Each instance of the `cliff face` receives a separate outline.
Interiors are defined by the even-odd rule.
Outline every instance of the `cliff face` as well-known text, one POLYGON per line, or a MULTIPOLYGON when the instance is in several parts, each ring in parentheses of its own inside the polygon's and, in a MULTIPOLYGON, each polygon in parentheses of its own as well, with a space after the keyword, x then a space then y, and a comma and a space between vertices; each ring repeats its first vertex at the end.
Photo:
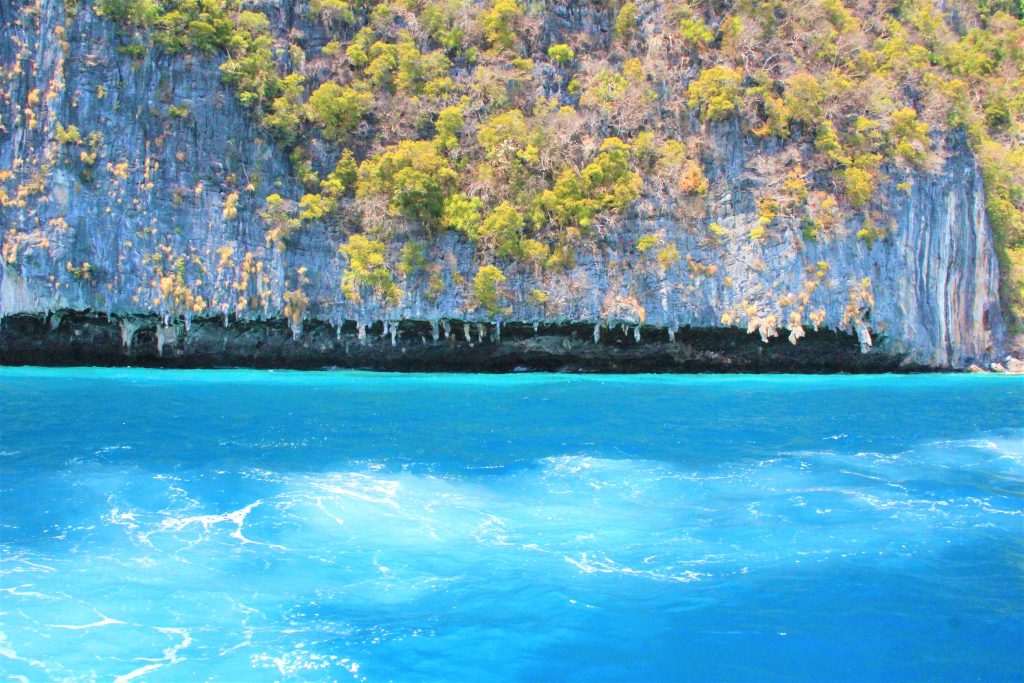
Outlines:
MULTIPOLYGON (((480 248, 452 230, 423 242, 427 268, 393 272, 402 293, 397 302, 367 291, 357 300, 343 295, 340 285, 351 263, 338 249, 359 226, 361 204, 349 196, 332 216, 305 222, 283 248, 267 241, 267 221, 259 215, 270 193, 297 200, 304 192, 284 147, 273 140, 221 79, 218 54, 169 54, 153 48, 134 58, 116 50, 131 42, 85 1, 70 18, 62 0, 0 0, 0 61, 9 72, 0 113, 0 163, 7 195, 0 213, 5 234, 0 282, 0 317, 67 309, 126 315, 152 313, 187 336, 193 318, 235 320, 289 319, 297 337, 305 321, 354 322, 353 335, 381 320, 574 323, 632 328, 737 328, 770 345, 797 343, 812 327, 855 334, 863 351, 935 367, 960 367, 1005 355, 1007 338, 999 301, 999 267, 986 214, 981 173, 962 133, 931 134, 938 161, 925 171, 886 162, 868 211, 843 213, 835 227, 809 238, 804 217, 782 211, 769 218, 767 236, 750 236, 764 214, 758 202, 813 154, 813 142, 753 136, 735 119, 701 122, 693 112, 683 114, 677 126, 704 136, 697 155, 709 187, 698 198, 681 198, 646 180, 642 195, 615 217, 597 216, 591 240, 576 245, 572 264, 556 269, 504 261, 500 312, 474 303, 473 279, 482 260, 480 248), (679 258, 655 259, 654 252, 674 245, 679 258), (637 250, 644 236, 656 238, 658 250, 637 250), (81 135, 77 142, 61 138, 72 125, 81 135)), ((287 4, 264 7, 279 36, 295 29, 301 8, 287 4)), ((396 264, 400 245, 423 234, 406 224, 389 247, 387 259, 396 264)), ((333 153, 318 143, 312 146, 314 163, 329 168, 333 153)), ((828 175, 812 170, 806 176, 811 190, 829 184, 828 175)), ((303 25, 308 41, 327 40, 319 27, 303 25)), ((585 16, 571 15, 558 21, 588 22, 585 16)), ((817 342, 806 353, 821 353, 817 342)))

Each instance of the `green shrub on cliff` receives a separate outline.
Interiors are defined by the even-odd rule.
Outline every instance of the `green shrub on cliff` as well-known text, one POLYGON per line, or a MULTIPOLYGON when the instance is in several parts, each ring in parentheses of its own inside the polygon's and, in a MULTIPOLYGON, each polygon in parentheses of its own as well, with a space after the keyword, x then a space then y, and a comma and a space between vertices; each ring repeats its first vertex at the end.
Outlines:
POLYGON ((479 232, 483 214, 483 203, 478 197, 470 197, 461 193, 457 193, 446 198, 443 209, 441 223, 443 227, 459 231, 468 237, 471 241, 476 242, 479 238, 479 232))
POLYGON ((786 88, 784 100, 785 106, 790 118, 813 128, 821 119, 823 113, 822 106, 825 95, 824 91, 818 80, 814 75, 805 73, 794 75, 786 80, 786 88))
POLYGON ((79 145, 82 141, 82 136, 78 129, 75 125, 70 125, 66 128, 57 122, 54 138, 59 144, 66 145, 79 145))
POLYGON ((401 274, 407 277, 415 276, 425 269, 428 264, 426 251, 427 247, 427 243, 416 241, 412 241, 402 245, 400 260, 397 269, 401 274))
POLYGON ((339 253, 347 258, 348 266, 342 278, 341 288, 346 298, 357 303, 363 302, 365 296, 371 295, 377 298, 382 305, 389 306, 398 302, 401 297, 401 291, 395 283, 392 273, 386 261, 387 246, 379 241, 369 239, 362 235, 354 234, 349 237, 347 243, 339 247, 339 253))
POLYGON ((575 55, 574 50, 568 45, 563 43, 550 46, 547 51, 548 58, 560 65, 565 65, 572 61, 575 55))
POLYGON ((125 24, 141 26, 149 26, 157 20, 160 11, 158 5, 151 0, 101 0, 95 6, 100 15, 120 24, 125 24))
POLYGON ((310 11, 318 15, 329 27, 340 23, 345 23, 352 24, 355 20, 352 3, 342 0, 311 0, 309 7, 310 11))
POLYGON ((301 221, 310 221, 319 220, 327 216, 337 208, 336 202, 332 197, 319 194, 306 194, 300 199, 299 206, 300 210, 299 217, 301 221))
POLYGON ((572 226, 589 230, 596 215, 602 211, 620 211, 637 199, 643 182, 639 175, 629 169, 629 146, 616 137, 604 140, 598 157, 579 172, 569 169, 562 172, 551 190, 544 191, 540 198, 540 205, 554 223, 563 226, 572 226))
POLYGON ((374 96, 368 89, 360 87, 345 87, 329 82, 323 84, 309 96, 309 116, 312 121, 323 128, 325 138, 333 140, 341 140, 348 136, 359 124, 362 119, 374 106, 374 96))
POLYGON ((300 133, 303 119, 303 90, 304 78, 298 74, 290 74, 276 81, 276 96, 268 108, 268 113, 263 116, 262 123, 272 131, 278 139, 287 144, 295 143, 300 133))
POLYGON ((862 167, 854 165, 844 169, 842 177, 846 194, 855 207, 859 208, 865 206, 872 196, 874 185, 874 180, 870 171, 862 167))
POLYGON ((741 69, 733 69, 723 66, 714 66, 701 72, 700 77, 688 86, 688 105, 699 109, 703 121, 717 121, 725 118, 737 110, 740 103, 741 93, 742 73, 741 69))
POLYGON ((502 202, 482 222, 479 229, 479 238, 494 250, 496 256, 516 258, 521 255, 520 242, 524 225, 524 220, 517 210, 507 202, 502 202))
POLYGON ((225 81, 234 87, 239 100, 244 106, 259 108, 281 95, 280 78, 271 48, 272 41, 269 35, 270 25, 265 15, 254 12, 243 12, 239 14, 236 31, 229 46, 227 60, 220 66, 225 81))
POLYGON ((641 236, 637 242, 636 247, 640 253, 644 253, 657 246, 661 243, 661 239, 658 235, 652 234, 646 234, 641 236))
POLYGON ((405 141, 388 148, 380 154, 364 161, 359 167, 357 189, 357 197, 383 193, 388 199, 388 208, 390 213, 420 220, 428 227, 435 227, 441 218, 446 197, 454 186, 458 176, 434 145, 427 141, 405 141))
POLYGON ((622 5, 616 17, 614 24, 614 35, 621 39, 628 39, 632 37, 635 32, 637 23, 637 7, 634 2, 628 1, 622 5))
POLYGON ((451 153, 459 147, 459 136, 465 124, 462 106, 449 106, 439 111, 435 124, 435 142, 443 153, 451 153))
POLYGON ((680 33, 685 41, 692 47, 699 48, 705 47, 714 40, 714 34, 708 26, 700 19, 682 18, 679 25, 680 33))
POLYGON ((492 47, 497 50, 509 50, 516 44, 516 25, 524 14, 524 9, 518 0, 495 0, 489 9, 484 12, 482 19, 482 25, 486 38, 492 47))
POLYGON ((354 155, 350 149, 344 149, 335 167, 321 183, 321 191, 328 196, 337 197, 347 192, 355 186, 358 168, 354 155))
POLYGON ((497 316, 508 313, 510 309, 502 304, 502 295, 500 288, 507 278, 500 269, 492 265, 486 265, 479 268, 473 280, 473 298, 477 307, 481 308, 490 316, 497 316))
POLYGON ((295 203, 286 199, 276 193, 266 197, 265 207, 258 213, 267 226, 266 235, 266 243, 276 245, 278 250, 284 250, 286 241, 296 233, 301 225, 300 219, 295 216, 295 203))
POLYGON ((477 135, 477 139, 487 158, 497 162, 503 166, 533 162, 536 158, 538 151, 532 140, 531 130, 522 112, 516 108, 496 115, 481 123, 477 135))
POLYGON ((909 107, 904 107, 895 111, 890 115, 889 130, 889 141, 891 154, 914 166, 920 167, 924 165, 930 146, 930 141, 928 136, 929 128, 928 124, 919 120, 916 111, 909 107))

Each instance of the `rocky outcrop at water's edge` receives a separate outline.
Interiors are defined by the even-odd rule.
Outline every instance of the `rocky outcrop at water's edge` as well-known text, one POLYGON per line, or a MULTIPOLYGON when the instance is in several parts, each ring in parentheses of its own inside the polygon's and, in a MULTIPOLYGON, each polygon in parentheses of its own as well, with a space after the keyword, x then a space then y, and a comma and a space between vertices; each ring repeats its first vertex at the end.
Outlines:
POLYGON ((61 310, 52 314, 22 314, 6 317, 0 327, 0 364, 67 365, 130 365, 175 368, 237 367, 315 369, 332 367, 400 371, 469 371, 492 372, 539 371, 595 372, 794 372, 812 373, 912 372, 930 369, 902 354, 883 351, 885 339, 876 347, 865 347, 855 335, 831 331, 809 332, 796 346, 784 339, 772 339, 767 343, 740 330, 725 328, 682 328, 675 331, 650 325, 605 327, 584 323, 506 323, 502 325, 455 320, 427 322, 398 321, 362 327, 349 320, 339 328, 316 320, 307 324, 297 339, 286 320, 232 321, 226 326, 222 318, 193 319, 187 330, 182 323, 165 327, 160 317, 149 315, 121 317, 61 310))

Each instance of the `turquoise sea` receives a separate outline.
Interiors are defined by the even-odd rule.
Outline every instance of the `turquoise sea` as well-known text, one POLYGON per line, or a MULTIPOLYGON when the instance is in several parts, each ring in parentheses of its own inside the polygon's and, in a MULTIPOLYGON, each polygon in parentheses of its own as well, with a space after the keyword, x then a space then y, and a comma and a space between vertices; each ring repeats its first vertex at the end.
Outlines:
POLYGON ((0 368, 0 671, 4 680, 25 681, 999 681, 1024 679, 1024 380, 998 376, 730 376, 398 375, 369 373, 0 368))

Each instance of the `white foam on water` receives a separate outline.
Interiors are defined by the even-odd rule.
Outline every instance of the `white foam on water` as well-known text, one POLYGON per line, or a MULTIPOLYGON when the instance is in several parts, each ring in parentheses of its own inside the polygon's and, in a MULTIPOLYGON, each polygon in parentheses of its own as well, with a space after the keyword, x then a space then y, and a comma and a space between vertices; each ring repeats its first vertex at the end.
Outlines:
MULTIPOLYGON (((953 500, 928 492, 944 467, 971 453, 966 470, 1005 478, 1006 447, 982 439, 928 444, 899 453, 804 451, 701 467, 575 454, 542 458, 529 467, 471 476, 442 476, 390 470, 372 462, 350 471, 305 474, 252 469, 220 475, 259 492, 243 505, 221 505, 211 498, 202 474, 181 472, 105 494, 93 520, 77 519, 68 542, 80 550, 63 556, 54 545, 43 554, 26 547, 5 559, 0 584, 5 603, 0 626, 17 635, 17 646, 0 638, 0 655, 47 669, 47 677, 74 677, 97 665, 97 677, 131 682, 159 675, 188 677, 213 661, 237 677, 255 670, 276 678, 367 678, 366 653, 411 636, 407 627, 366 631, 365 616, 400 610, 428 614, 456 599, 468 609, 490 609, 479 600, 510 600, 515 591, 544 586, 540 599, 592 606, 588 591, 641 591, 650 583, 688 592, 727 582, 747 582, 778 567, 883 555, 896 562, 942 546, 964 529, 1023 514, 1013 501, 981 493, 953 500), (111 533, 87 535, 92 521, 111 533), (172 638, 166 648, 153 640, 172 638)), ((81 485, 100 488, 128 476, 103 467, 81 485)), ((418 633, 447 637, 420 627, 418 633)), ((34 677, 20 669, 11 676, 34 677)))
POLYGON ((363 681, 367 679, 359 675, 360 665, 349 658, 331 654, 322 654, 296 648, 287 652, 275 655, 266 653, 252 654, 251 661, 253 666, 259 668, 273 668, 282 676, 293 677, 297 674, 304 674, 308 672, 334 672, 329 675, 335 675, 339 669, 348 673, 355 680, 363 681))
POLYGON ((191 645, 193 641, 188 631, 182 628, 168 627, 154 627, 157 632, 180 637, 180 641, 164 650, 161 658, 149 658, 137 657, 135 661, 146 661, 151 662, 114 678, 114 683, 125 683, 167 666, 185 661, 185 657, 179 657, 178 653, 191 645))
POLYGON ((350 497, 364 502, 398 508, 396 500, 400 483, 396 480, 386 480, 359 473, 347 473, 342 475, 333 475, 327 481, 313 482, 311 486, 322 490, 328 495, 350 497))
POLYGON ((204 534, 203 538, 207 538, 211 530, 219 524, 227 522, 232 524, 236 527, 230 532, 230 537, 246 544, 263 545, 280 550, 286 550, 284 546, 252 540, 246 537, 243 532, 247 516, 257 507, 263 504, 263 500, 257 500, 237 510, 228 513, 199 515, 184 517, 168 517, 161 521, 159 529, 143 534, 142 537, 148 539, 155 533, 178 532, 198 524, 203 530, 204 534))
POLYGON ((108 617, 104 617, 98 621, 86 624, 79 625, 59 624, 49 624, 49 628, 54 628, 72 630, 82 630, 95 628, 112 625, 124 624, 125 622, 108 617))
POLYGON ((40 592, 32 591, 25 591, 20 589, 26 588, 30 588, 35 584, 23 584, 18 586, 4 587, 0 587, 0 592, 6 593, 9 595, 23 597, 35 597, 43 599, 55 599, 54 597, 40 592))
POLYGON ((641 577, 658 581, 670 581, 686 583, 697 581, 709 574, 689 570, 685 570, 677 574, 671 574, 650 570, 640 570, 626 566, 621 566, 609 557, 589 558, 588 553, 582 552, 578 560, 571 557, 564 557, 565 561, 586 574, 599 573, 641 577))
MULTIPOLYGON (((29 667, 41 669, 45 672, 49 672, 47 664, 40 660, 29 657, 21 657, 11 646, 7 634, 0 630, 0 657, 16 662, 21 662, 29 667)), ((0 667, 3 672, 11 678, 16 678, 22 680, 33 680, 23 675, 16 675, 8 671, 8 666, 0 667)))

